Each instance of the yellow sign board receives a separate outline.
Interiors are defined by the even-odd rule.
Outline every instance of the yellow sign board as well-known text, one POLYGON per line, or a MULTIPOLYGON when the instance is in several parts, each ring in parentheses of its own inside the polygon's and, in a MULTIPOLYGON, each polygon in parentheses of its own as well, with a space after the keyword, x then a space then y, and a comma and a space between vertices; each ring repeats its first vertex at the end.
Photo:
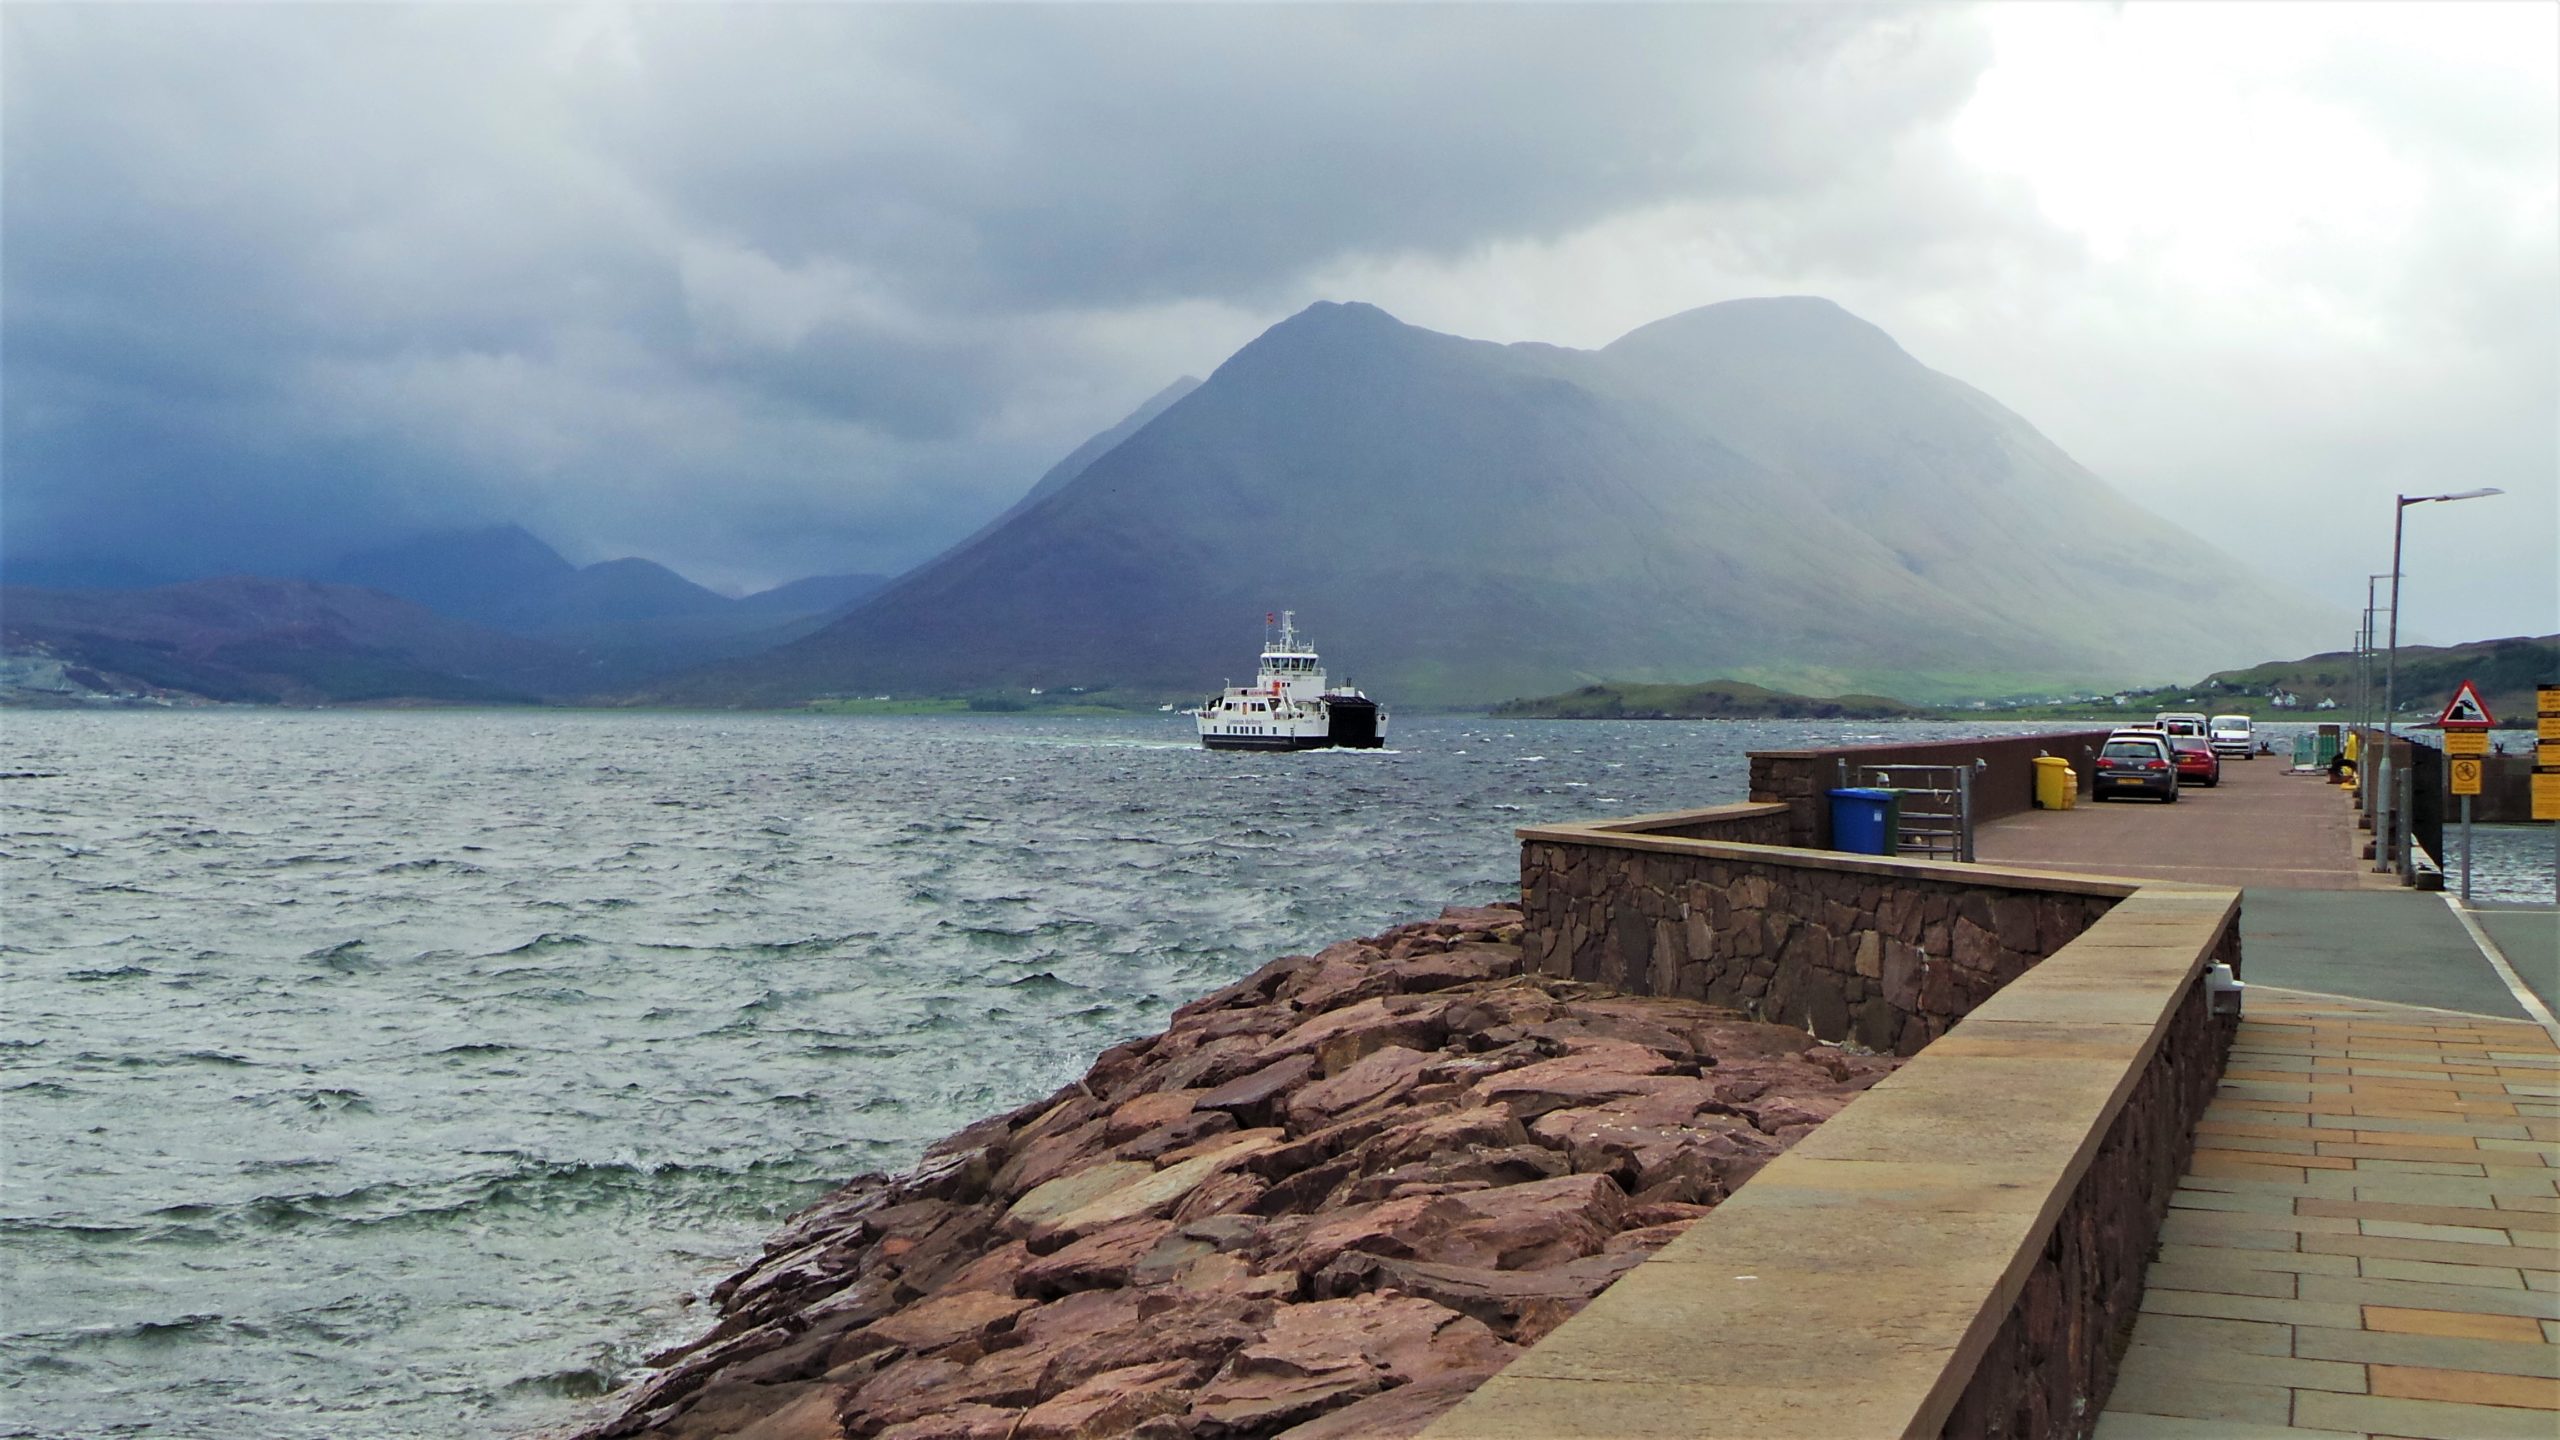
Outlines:
POLYGON ((2537 743, 2535 763, 2538 767, 2560 769, 2560 741, 2550 740, 2542 740, 2537 743))
POLYGON ((2536 820, 2560 820, 2560 772, 2543 771, 2535 773, 2531 778, 2532 818, 2536 820))
POLYGON ((2541 740, 2560 740, 2560 715, 2544 714, 2537 717, 2537 738, 2541 740))
POLYGON ((2475 796, 2482 793, 2482 776, 2485 762, 2477 758, 2463 757, 2450 760, 2448 766, 2450 793, 2455 796, 2475 796))
POLYGON ((2537 691, 2537 709, 2540 714, 2560 714, 2560 686, 2538 686, 2537 691))
POLYGON ((2449 756, 2487 756, 2492 749, 2489 734, 2484 731, 2447 731, 2443 732, 2443 752, 2449 756))

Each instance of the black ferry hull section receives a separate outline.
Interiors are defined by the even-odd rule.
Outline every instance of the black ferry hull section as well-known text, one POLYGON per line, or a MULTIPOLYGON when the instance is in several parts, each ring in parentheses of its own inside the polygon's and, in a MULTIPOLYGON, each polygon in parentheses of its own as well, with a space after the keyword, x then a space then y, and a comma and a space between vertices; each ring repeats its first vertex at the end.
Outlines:
POLYGON ((1383 744, 1379 731, 1379 707, 1369 699, 1353 696, 1329 695, 1325 697, 1329 720, 1327 745, 1353 748, 1377 748, 1383 744))

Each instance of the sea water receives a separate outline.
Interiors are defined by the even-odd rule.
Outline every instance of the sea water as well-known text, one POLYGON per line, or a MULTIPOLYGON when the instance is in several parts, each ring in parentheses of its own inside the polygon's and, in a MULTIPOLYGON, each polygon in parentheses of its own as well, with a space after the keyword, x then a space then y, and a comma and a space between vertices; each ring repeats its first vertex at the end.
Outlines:
MULTIPOLYGON (((705 1319, 693 1297, 751 1253, 778 1219, 853 1174, 908 1165, 932 1138, 1053 1090, 1115 1041, 1161 1029, 1172 1007, 1281 955, 1517 892, 1516 827, 1742 799, 1748 751, 1881 739, 1872 723, 1548 722, 1397 716, 1390 750, 1267 755, 1204 752, 1182 716, 1076 720, 225 710, 0 716, 0 1140, 0 1436, 467 1436, 557 1425, 705 1319)), ((1890 726, 1894 740, 2020 727, 1967 724, 1890 726)))

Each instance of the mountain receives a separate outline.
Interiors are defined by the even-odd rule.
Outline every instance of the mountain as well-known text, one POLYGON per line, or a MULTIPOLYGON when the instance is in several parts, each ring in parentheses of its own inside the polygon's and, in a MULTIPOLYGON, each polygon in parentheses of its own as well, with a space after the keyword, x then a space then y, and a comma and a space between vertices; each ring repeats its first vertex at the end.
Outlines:
POLYGON ((350 556, 322 573, 329 583, 365 586, 415 602, 448 617, 554 643, 572 658, 569 670, 553 678, 569 694, 619 690, 674 671, 773 648, 812 632, 843 606, 886 583, 878 576, 809 577, 741 600, 720 595, 651 560, 626 557, 578 568, 522 527, 508 525, 422 536, 350 556))
POLYGON ((742 610, 782 617, 818 614, 842 609, 882 589, 891 577, 865 573, 806 577, 742 597, 737 603, 742 610))
POLYGON ((15 586, 0 589, 0 645, 9 661, 0 697, 17 700, 132 694, 291 704, 371 702, 522 703, 559 694, 578 662, 562 648, 460 622, 375 590, 243 576, 137 590, 52 590, 15 586))
POLYGON ((968 549, 1033 509, 1038 503, 1084 473, 1087 468, 1200 385, 1198 378, 1184 376, 1162 389, 1121 421, 1087 439, 1041 476, 1021 499, 951 548, 955 551, 968 549))
POLYGON ((1013 520, 1084 473, 1094 463, 1200 386, 1200 380, 1185 375, 1151 397, 1122 421, 1088 439, 1042 476, 1022 499, 979 532, 980 536, 1013 520))
POLYGON ((662 699, 776 704, 824 693, 950 693, 989 685, 1108 685, 1170 693, 1203 691, 1251 666, 1262 613, 1295 608, 1332 668, 1392 703, 1469 705, 1596 682, 1687 683, 1715 675, 1813 693, 1877 690, 1923 700, 2048 685, 2161 677, 2289 649, 2344 620, 2251 581, 2241 562, 2116 495, 2012 412, 1914 360, 1881 331, 1824 300, 1788 297, 1711 306, 1647 326, 1598 351, 1474 341, 1407 326, 1370 305, 1319 304, 1276 326, 1048 492, 801 641, 659 686, 662 699))
POLYGON ((544 542, 516 525, 426 535, 351 555, 309 578, 325 584, 365 586, 407 599, 445 616, 503 629, 520 629, 541 624, 548 614, 553 596, 578 573, 577 568, 544 542))

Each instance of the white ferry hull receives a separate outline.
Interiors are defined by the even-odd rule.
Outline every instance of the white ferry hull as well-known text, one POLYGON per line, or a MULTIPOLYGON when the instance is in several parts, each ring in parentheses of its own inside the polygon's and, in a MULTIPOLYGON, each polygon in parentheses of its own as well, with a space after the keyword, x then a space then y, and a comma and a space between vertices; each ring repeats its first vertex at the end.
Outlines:
POLYGON ((1377 748, 1383 745, 1388 716, 1383 708, 1351 686, 1330 687, 1315 652, 1298 644, 1291 618, 1283 616, 1277 644, 1266 643, 1255 685, 1227 689, 1197 711, 1197 731, 1207 749, 1250 751, 1294 751, 1325 748, 1377 748))
POLYGON ((1232 735, 1204 731, 1201 736, 1203 745, 1208 749, 1248 751, 1295 751, 1334 747, 1335 742, 1328 736, 1272 735, 1232 735))

